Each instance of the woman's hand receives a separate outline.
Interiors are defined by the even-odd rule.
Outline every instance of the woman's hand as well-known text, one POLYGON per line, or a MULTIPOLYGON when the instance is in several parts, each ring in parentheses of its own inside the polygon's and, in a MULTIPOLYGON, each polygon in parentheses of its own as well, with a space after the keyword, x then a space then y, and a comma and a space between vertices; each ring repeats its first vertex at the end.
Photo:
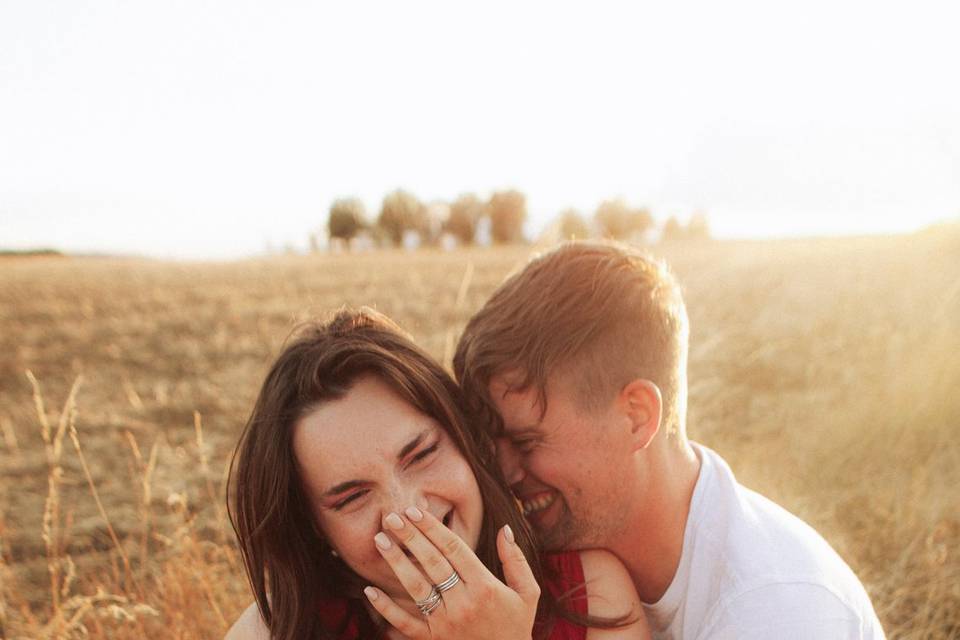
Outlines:
POLYGON ((375 544, 414 601, 424 601, 431 597, 435 585, 442 585, 457 572, 461 579, 440 594, 441 599, 428 615, 413 615, 400 607, 384 592, 373 587, 366 587, 365 592, 373 607, 397 630, 412 640, 490 639, 530 640, 540 593, 540 589, 521 550, 516 544, 508 525, 497 533, 497 546, 507 584, 500 582, 482 563, 466 543, 430 513, 411 506, 404 515, 390 514, 384 519, 385 531, 376 535, 375 544), (419 568, 406 556, 400 545, 407 548, 419 562, 419 568))

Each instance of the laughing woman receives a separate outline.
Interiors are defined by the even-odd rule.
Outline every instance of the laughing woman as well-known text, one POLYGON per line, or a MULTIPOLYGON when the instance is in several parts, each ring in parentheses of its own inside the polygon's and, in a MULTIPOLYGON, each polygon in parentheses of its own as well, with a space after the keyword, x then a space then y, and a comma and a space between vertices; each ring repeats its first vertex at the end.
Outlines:
POLYGON ((540 555, 492 456, 493 445, 483 429, 462 413, 458 388, 446 372, 385 317, 370 310, 339 313, 331 323, 310 325, 283 351, 267 376, 236 450, 231 471, 229 510, 255 600, 228 632, 227 639, 459 639, 520 638, 613 640, 650 637, 633 584, 620 562, 605 550, 540 555))

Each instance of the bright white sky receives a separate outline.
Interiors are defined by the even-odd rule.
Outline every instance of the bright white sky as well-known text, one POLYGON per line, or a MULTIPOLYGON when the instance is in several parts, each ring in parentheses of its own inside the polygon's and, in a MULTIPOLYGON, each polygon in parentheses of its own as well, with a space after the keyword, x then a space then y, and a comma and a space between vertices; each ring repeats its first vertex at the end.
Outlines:
POLYGON ((359 195, 374 216, 385 193, 401 185, 427 201, 515 186, 527 194, 532 235, 561 209, 572 205, 589 214, 600 200, 618 195, 659 215, 705 209, 718 236, 751 236, 900 231, 960 215, 960 21, 949 3, 820 1, 636 2, 316 2, 179 0, 95 2, 4 0, 0 5, 0 248, 49 247, 173 257, 230 258, 260 252, 268 245, 304 244, 308 232, 322 226, 334 197, 359 195))

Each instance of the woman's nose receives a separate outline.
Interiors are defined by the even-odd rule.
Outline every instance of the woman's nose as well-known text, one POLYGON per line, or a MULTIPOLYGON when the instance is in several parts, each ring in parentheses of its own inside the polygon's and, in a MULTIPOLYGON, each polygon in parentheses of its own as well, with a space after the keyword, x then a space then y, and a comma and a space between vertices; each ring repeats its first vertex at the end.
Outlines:
POLYGON ((425 510, 428 506, 428 488, 417 484, 397 483, 389 492, 383 508, 384 516, 392 512, 402 514, 408 507, 415 506, 425 510))

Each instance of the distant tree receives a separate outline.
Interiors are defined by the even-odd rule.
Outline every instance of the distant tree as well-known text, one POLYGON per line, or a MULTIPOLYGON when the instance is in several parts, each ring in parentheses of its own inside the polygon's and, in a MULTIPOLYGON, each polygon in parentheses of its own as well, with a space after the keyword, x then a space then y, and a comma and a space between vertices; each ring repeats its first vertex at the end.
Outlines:
POLYGON ((558 219, 560 237, 564 240, 589 238, 591 234, 588 224, 580 213, 575 209, 571 208, 565 210, 560 213, 558 219))
POLYGON ((653 226, 654 221, 650 211, 644 208, 632 209, 621 199, 603 201, 598 207, 594 216, 598 227, 602 236, 619 240, 624 240, 636 235, 641 235, 653 226))
POLYGON ((642 236, 655 227, 655 220, 649 209, 645 207, 642 207, 632 210, 632 218, 633 234, 642 236))
POLYGON ((710 238, 710 233, 708 221, 706 215, 702 212, 698 212, 692 215, 688 223, 685 235, 689 238, 701 240, 710 238))
POLYGON ((449 215, 443 226, 443 230, 455 236, 462 245, 469 245, 474 243, 478 222, 485 215, 487 210, 486 204, 473 194, 467 193, 459 196, 450 206, 449 215))
POLYGON ((414 195, 401 189, 397 189, 386 196, 383 200, 377 224, 396 247, 402 244, 405 232, 414 231, 420 234, 425 239, 429 231, 429 222, 425 207, 414 195))
POLYGON ((603 201, 598 206, 594 214, 594 218, 601 235, 604 237, 618 239, 624 238, 628 230, 628 220, 629 210, 625 202, 621 199, 603 201))
POLYGON ((523 225, 527 216, 525 196, 521 192, 514 190, 495 192, 491 197, 489 203, 489 214, 491 222, 491 233, 493 241, 498 244, 517 243, 523 241, 523 225))
POLYGON ((367 225, 365 209, 362 201, 356 198, 339 198, 332 203, 329 211, 328 224, 328 234, 331 239, 338 238, 348 241, 367 225))
POLYGON ((0 250, 0 257, 49 257, 53 256, 58 257, 62 257, 69 254, 65 254, 59 250, 43 248, 39 248, 37 249, 27 249, 23 250, 9 249, 4 249, 0 250))
POLYGON ((662 241, 673 241, 683 239, 685 233, 684 229, 675 216, 670 216, 664 224, 661 237, 662 241))
POLYGON ((708 222, 705 214, 701 212, 693 214, 686 225, 682 224, 675 216, 671 216, 664 224, 661 235, 661 240, 669 242, 676 241, 701 240, 710 239, 710 234, 708 222))

